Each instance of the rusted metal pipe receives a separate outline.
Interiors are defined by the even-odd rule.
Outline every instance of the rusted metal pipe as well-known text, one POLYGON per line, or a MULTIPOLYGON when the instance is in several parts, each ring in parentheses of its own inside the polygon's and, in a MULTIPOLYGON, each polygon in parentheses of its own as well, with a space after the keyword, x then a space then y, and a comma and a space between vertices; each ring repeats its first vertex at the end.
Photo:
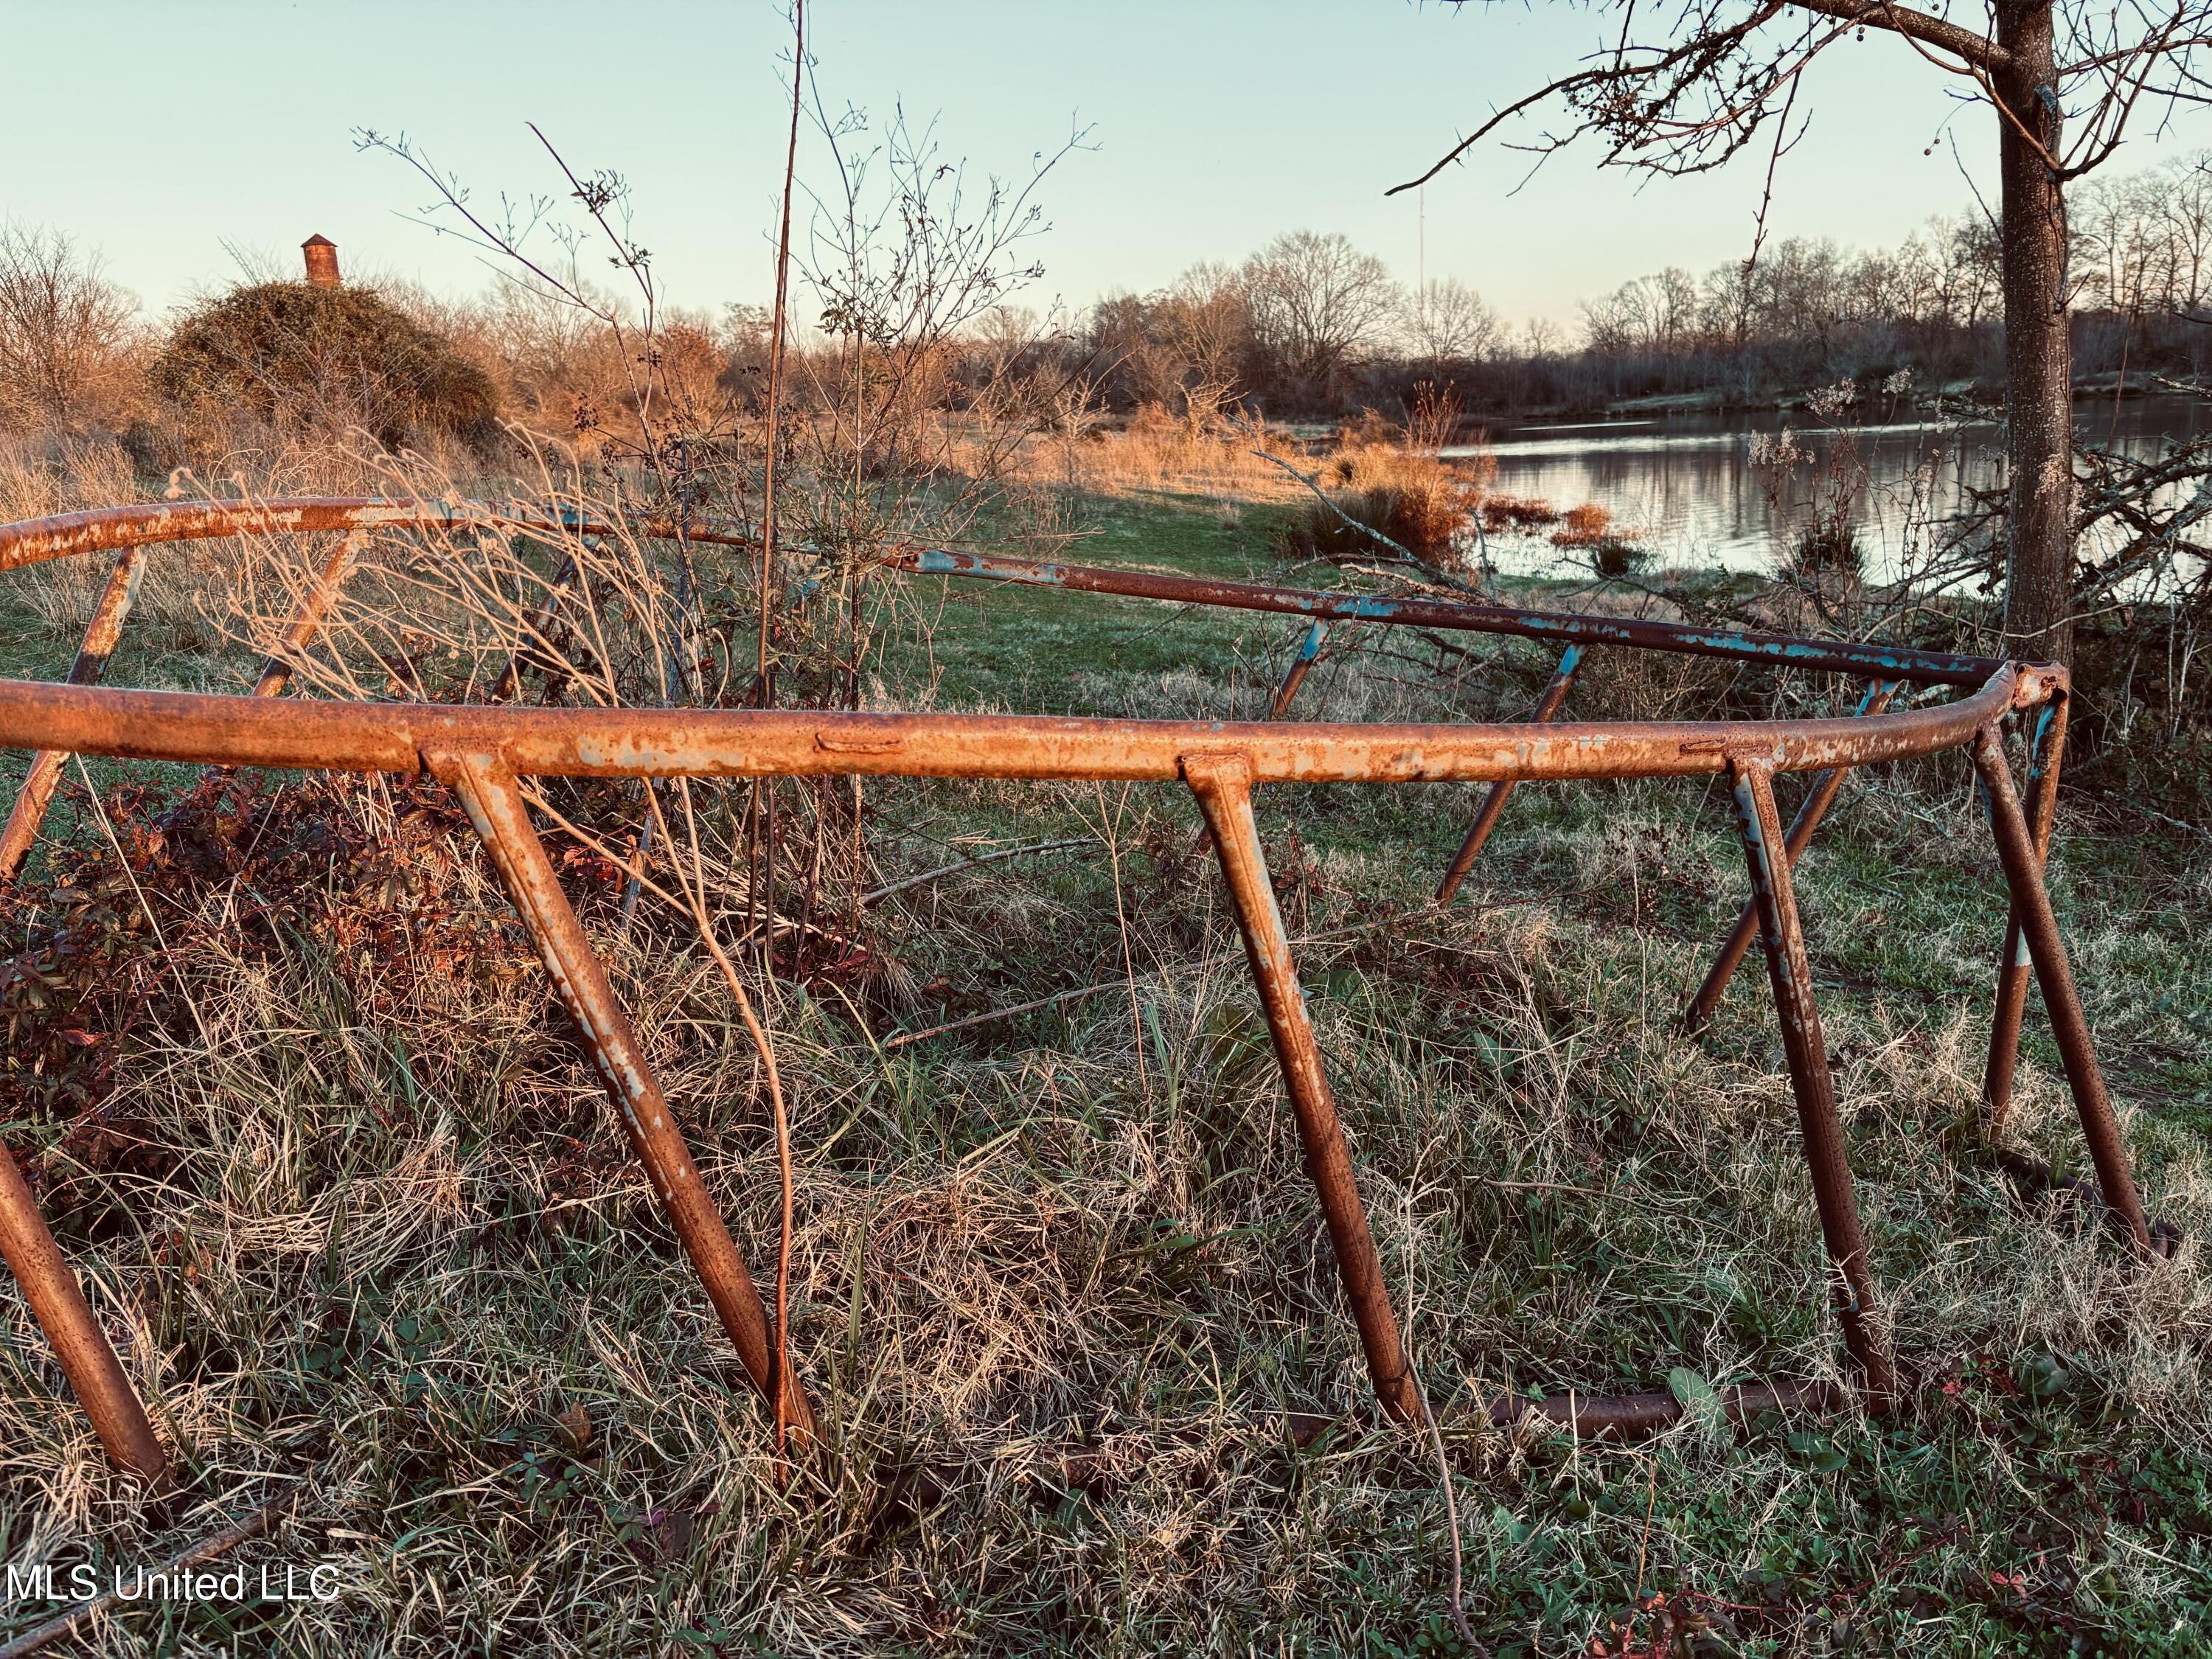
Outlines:
MULTIPOLYGON (((1935 684, 1979 686, 2002 666, 2001 659, 1891 646, 1706 628, 1638 618, 1591 617, 1414 596, 1386 597, 1316 591, 933 550, 908 550, 887 562, 915 574, 950 575, 1339 620, 1372 620, 1452 630, 1501 633, 1589 645, 1609 643, 1935 684)), ((680 520, 669 514, 636 514, 617 521, 550 513, 533 506, 426 500, 332 497, 241 502, 206 501, 107 508, 0 526, 0 571, 99 548, 247 535, 388 527, 572 530, 674 538, 680 520)), ((745 547, 757 546, 757 537, 738 527, 693 524, 683 532, 689 541, 745 547)))
MULTIPOLYGON (((1258 782, 1474 781, 1731 775, 1824 1234, 1843 1291, 1844 1333, 1875 1408, 1894 1396, 1894 1369, 1874 1325, 1871 1286, 1771 782, 1775 771, 1831 771, 1975 744, 1985 772, 1996 722, 2065 693, 2063 670, 1871 647, 1411 599, 1389 600, 932 553, 910 556, 906 568, 1255 610, 1526 635, 1580 647, 1595 641, 1974 688, 1948 706, 1814 720, 1388 726, 1159 721, 713 709, 583 709, 270 701, 0 681, 0 744, 217 763, 440 775, 459 789, 534 936, 718 1312, 757 1384, 774 1387, 766 1315, 527 818, 514 774, 615 777, 880 775, 1184 781, 1197 796, 1212 831, 1378 1396, 1392 1416, 1414 1421, 1419 1404, 1271 890, 1250 805, 1258 782)), ((437 526, 601 532, 579 515, 441 502, 315 500, 118 509, 0 528, 0 569, 94 549, 260 532, 437 526)), ((2001 853, 2111 1205, 2133 1194, 2039 880, 2023 880, 2035 852, 2006 779, 1990 787, 2001 853)), ((1578 1426, 1659 1419, 1671 1408, 1635 1397, 1568 1408, 1578 1426)), ((1812 1404, 1817 1385, 1778 1385, 1774 1399, 1812 1404)), ((612 527, 632 534, 668 534, 661 522, 641 518, 612 527)), ((750 545, 750 538, 692 528, 689 538, 750 545)), ((814 1422, 801 1395, 785 1412, 805 1431, 814 1422)))
POLYGON ((1334 626, 1328 619, 1317 617, 1311 623, 1285 675, 1271 700, 1269 719, 1282 720, 1320 653, 1334 626))
POLYGON ((2115 1226, 2146 1255, 2152 1254, 2150 1233, 2132 1177, 2129 1155, 2115 1119, 2030 831, 2018 799, 1996 726, 1992 723, 1978 732, 1972 754, 1988 799, 1996 848, 2067 1076, 2102 1194, 2115 1226))
MULTIPOLYGON (((1716 960, 1684 1012, 1683 1022, 1685 1031, 1694 1033, 1703 1029, 1710 1021, 1758 930, 1755 901, 1747 900, 1716 960)), ((1838 767, 1816 777, 1790 826, 1784 843, 1785 854, 1792 872, 1838 793, 1848 769, 1838 767)), ((1897 681, 1880 681, 1869 687, 1855 712, 1857 716, 1879 715, 1886 710, 1899 685, 1897 681)))
MULTIPOLYGON (((125 547, 114 563, 68 675, 68 684, 96 685, 104 675, 133 603, 145 556, 143 546, 125 547)), ((34 755, 0 837, 0 882, 12 880, 35 842, 69 755, 58 750, 42 750, 34 755)))
MULTIPOLYGON (((1492 784, 1462 843, 1443 878, 1434 900, 1438 905, 1449 904, 1461 887, 1517 784, 1516 780, 1502 779, 1492 784)), ((1532 724, 1548 724, 1562 705, 1583 658, 1583 647, 1571 643, 1563 653, 1553 677, 1540 696, 1529 718, 1532 724)))
POLYGON ((1403 1346, 1352 1164, 1273 894, 1250 804, 1252 769, 1243 754, 1199 751, 1183 757, 1182 773, 1207 819, 1299 1130, 1309 1174, 1320 1198, 1345 1291, 1358 1326, 1377 1399, 1386 1413, 1403 1422, 1422 1420, 1420 1395, 1403 1346))
MULTIPOLYGON (((1906 647, 1706 628, 1638 618, 1598 617, 1413 596, 1394 597, 1337 593, 932 550, 908 550, 887 562, 915 574, 951 575, 1340 620, 1372 620, 1455 630, 1511 634, 1587 645, 1610 643, 1934 684, 1979 686, 1999 670, 2001 659, 1906 647)), ((0 571, 99 548, 247 535, 386 527, 568 529, 669 538, 743 547, 757 546, 758 538, 736 526, 683 526, 671 514, 637 514, 617 521, 550 514, 539 507, 462 501, 349 497, 289 499, 257 503, 209 501, 106 508, 0 526, 0 571)))
MULTIPOLYGON (((647 514, 593 519, 568 508, 548 509, 535 504, 500 504, 445 499, 353 497, 296 497, 259 501, 213 501, 166 502, 97 509, 0 526, 0 571, 100 549, 263 534, 304 534, 352 529, 433 528, 544 532, 580 532, 673 538, 679 521, 671 515, 647 514)), ((752 548, 758 538, 739 528, 694 526, 685 532, 690 541, 752 548)))
MULTIPOLYGON (((2031 966, 2017 908, 2008 905, 2007 933, 2001 958, 1983 1094, 1983 1133, 1992 1141, 2001 1133, 2009 1110, 2031 966)), ((2035 713, 2031 727, 2027 812, 2033 833, 2038 871, 2047 868, 2071 695, 2062 691, 2035 713)))
POLYGON ((1368 620, 1451 630, 1498 633, 1584 645, 1616 644, 1933 684, 1980 685, 1999 669, 2001 660, 1884 645, 1813 639, 1633 618, 1585 616, 1409 595, 1389 597, 1315 591, 938 550, 918 550, 899 554, 890 562, 915 574, 969 577, 1003 582, 1341 620, 1368 620))
POLYGON ((91 1312, 78 1281, 53 1237, 9 1150, 0 1145, 0 1256, 4 1256, 83 1410, 115 1464, 151 1483, 160 1483, 167 1470, 167 1456, 109 1340, 91 1312))
POLYGON ((0 680, 0 746, 62 748, 112 756, 304 769, 414 773, 423 749, 505 752, 520 775, 586 776, 881 775, 1171 781, 1182 754, 1218 748, 1246 754, 1258 781, 1400 783, 1717 775, 1732 753, 1757 757, 1778 771, 1814 770, 1906 758, 1963 745, 1982 722, 2039 701, 2049 687, 2039 669, 2008 665, 1981 690, 1951 703, 1875 718, 1759 721, 1559 723, 1550 726, 1176 721, 1039 716, 881 714, 804 710, 642 708, 522 708, 476 705, 296 702, 0 680))
POLYGON ((343 537, 303 599, 300 607, 276 647, 267 657, 251 696, 265 698, 281 696, 289 684, 297 659, 312 645, 322 621, 358 556, 364 539, 358 532, 343 537))
POLYGON ((1796 1103, 1825 1242, 1834 1274, 1833 1299, 1870 1411, 1885 1412, 1897 1397, 1895 1370, 1887 1336, 1879 1330, 1874 1287, 1788 862, 1779 852, 1784 839, 1767 769, 1759 764, 1731 762, 1730 776, 1796 1103))
MULTIPOLYGON (((426 756, 432 771, 458 793, 502 877, 511 898, 538 945, 557 994, 578 1025, 638 1157, 753 1382, 769 1398, 774 1385, 774 1341, 762 1300, 702 1181, 635 1031, 563 892, 535 830, 510 767, 495 754, 446 752, 426 756)), ((782 1378, 784 1418, 796 1435, 814 1438, 817 1419, 796 1377, 782 1378)))

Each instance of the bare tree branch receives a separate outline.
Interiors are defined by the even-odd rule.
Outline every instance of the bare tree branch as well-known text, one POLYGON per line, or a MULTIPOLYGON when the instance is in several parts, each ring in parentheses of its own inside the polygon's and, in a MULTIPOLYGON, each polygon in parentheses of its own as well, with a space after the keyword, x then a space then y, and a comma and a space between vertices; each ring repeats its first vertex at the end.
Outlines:
POLYGON ((1944 20, 1889 3, 1887 0, 1792 0, 1802 8, 1862 26, 1877 27, 1923 42, 1953 54, 1989 72, 2009 68, 2012 55, 1994 40, 1944 20))

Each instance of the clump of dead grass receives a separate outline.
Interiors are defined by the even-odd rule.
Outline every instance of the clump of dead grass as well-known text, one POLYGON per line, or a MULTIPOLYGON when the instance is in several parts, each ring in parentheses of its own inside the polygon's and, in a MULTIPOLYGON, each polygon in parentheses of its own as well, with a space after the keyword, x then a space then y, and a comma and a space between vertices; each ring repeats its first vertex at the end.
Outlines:
POLYGON ((1594 569, 1601 576, 1625 576, 1643 562, 1646 556, 1634 533, 1615 528, 1611 510, 1598 503, 1583 503, 1568 510, 1549 539, 1556 546, 1588 554, 1594 569))
POLYGON ((1548 501, 1538 497, 1526 497, 1495 492, 1485 494, 1479 507, 1485 527, 1493 534, 1512 531, 1528 532, 1558 523, 1561 515, 1548 501))

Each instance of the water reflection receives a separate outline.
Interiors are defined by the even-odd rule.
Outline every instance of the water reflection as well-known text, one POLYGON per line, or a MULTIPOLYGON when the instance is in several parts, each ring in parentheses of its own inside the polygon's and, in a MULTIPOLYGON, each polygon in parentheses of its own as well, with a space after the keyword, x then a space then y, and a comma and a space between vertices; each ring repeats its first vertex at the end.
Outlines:
MULTIPOLYGON (((2000 431, 1994 423, 1911 421, 1866 425, 1838 435, 1799 411, 1504 428, 1492 432, 1498 492, 1544 499, 1559 510, 1594 501, 1666 562, 1764 568, 1802 532, 1814 495, 1852 459, 1838 447, 1847 443, 1866 476, 1851 501, 1850 515, 1870 574, 1887 575, 1924 551, 1931 524, 1967 506, 1969 488, 1992 488, 2003 481, 2000 431), (1755 463, 1754 450, 1767 447, 1787 428, 1805 458, 1786 470, 1755 463)), ((2163 442, 2212 429, 2212 405, 2179 397, 2159 397, 2076 404, 2076 426, 2085 437, 2134 455, 2154 455, 2163 442)))

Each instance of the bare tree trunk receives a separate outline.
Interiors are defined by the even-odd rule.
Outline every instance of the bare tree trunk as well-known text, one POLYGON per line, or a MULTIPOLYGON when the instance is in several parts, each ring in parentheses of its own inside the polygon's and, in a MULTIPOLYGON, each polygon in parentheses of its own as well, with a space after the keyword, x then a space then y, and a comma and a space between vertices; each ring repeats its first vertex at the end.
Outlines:
POLYGON ((2008 390, 2010 505, 2005 623, 2007 655, 2070 663, 2072 635, 2069 599, 2073 490, 2070 392, 2071 354, 2065 294, 2067 229, 2063 186, 2051 163, 2059 144, 2051 0, 2005 0, 1996 7, 1998 42, 2012 55, 2009 65, 1998 75, 2002 191, 2001 258, 2008 390))

